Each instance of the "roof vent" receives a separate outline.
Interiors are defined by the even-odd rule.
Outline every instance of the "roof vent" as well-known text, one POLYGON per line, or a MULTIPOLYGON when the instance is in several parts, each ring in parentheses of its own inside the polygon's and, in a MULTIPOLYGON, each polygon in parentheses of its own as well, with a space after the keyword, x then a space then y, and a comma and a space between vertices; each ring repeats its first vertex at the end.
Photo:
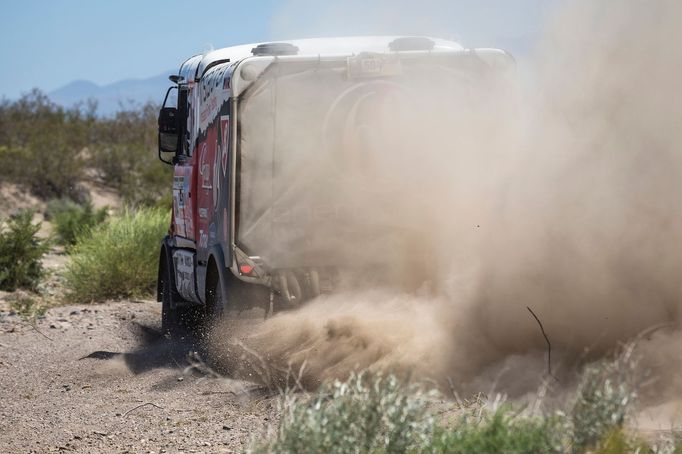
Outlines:
POLYGON ((428 38, 422 37, 402 37, 394 40, 389 43, 389 49, 394 52, 405 51, 430 51, 435 47, 435 42, 428 38))
POLYGON ((252 54, 255 56, 272 56, 291 55, 295 55, 299 52, 299 48, 289 43, 266 43, 264 44, 260 44, 251 50, 252 54))

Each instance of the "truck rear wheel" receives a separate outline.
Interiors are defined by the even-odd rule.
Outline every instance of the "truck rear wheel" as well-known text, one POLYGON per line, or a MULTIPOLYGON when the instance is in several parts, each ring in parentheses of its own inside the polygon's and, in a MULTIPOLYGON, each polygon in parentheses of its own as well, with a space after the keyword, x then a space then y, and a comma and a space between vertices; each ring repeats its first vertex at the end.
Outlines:
POLYGON ((207 277, 206 288, 205 324, 210 328, 212 324, 218 321, 222 314, 224 309, 224 298, 221 289, 221 284, 219 275, 217 270, 214 265, 210 270, 207 277))

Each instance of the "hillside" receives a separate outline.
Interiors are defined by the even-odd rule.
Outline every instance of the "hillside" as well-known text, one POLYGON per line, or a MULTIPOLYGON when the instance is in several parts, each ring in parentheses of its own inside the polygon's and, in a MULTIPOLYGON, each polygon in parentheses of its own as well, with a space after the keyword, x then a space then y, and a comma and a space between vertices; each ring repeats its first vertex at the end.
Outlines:
POLYGON ((76 80, 48 93, 49 98, 54 102, 64 107, 70 107, 80 103, 85 103, 91 99, 97 101, 97 113, 101 115, 112 115, 121 109, 121 107, 139 106, 148 102, 161 103, 166 90, 170 84, 167 77, 175 71, 167 70, 160 74, 149 78, 127 79, 104 85, 98 85, 88 80, 76 80))

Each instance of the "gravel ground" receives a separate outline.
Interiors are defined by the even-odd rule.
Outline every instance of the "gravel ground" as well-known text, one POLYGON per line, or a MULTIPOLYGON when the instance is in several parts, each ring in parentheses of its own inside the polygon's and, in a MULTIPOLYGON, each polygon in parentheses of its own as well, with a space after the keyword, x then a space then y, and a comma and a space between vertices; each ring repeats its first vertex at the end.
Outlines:
POLYGON ((277 419, 277 397, 247 382, 212 377, 187 367, 193 346, 172 343, 159 335, 160 305, 154 301, 134 302, 116 302, 100 305, 60 306, 51 309, 33 326, 12 311, 0 295, 0 450, 4 452, 241 452, 254 440, 273 430, 277 419))

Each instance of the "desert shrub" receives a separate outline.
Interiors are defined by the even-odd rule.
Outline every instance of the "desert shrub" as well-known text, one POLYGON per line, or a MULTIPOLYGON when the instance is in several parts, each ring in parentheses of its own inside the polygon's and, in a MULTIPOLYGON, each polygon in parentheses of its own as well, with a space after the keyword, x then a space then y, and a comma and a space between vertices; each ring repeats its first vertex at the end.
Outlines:
POLYGON ((81 194, 79 190, 78 183, 83 177, 84 162, 80 155, 78 150, 71 147, 55 138, 36 137, 27 149, 22 165, 23 173, 18 181, 33 189, 33 193, 43 198, 68 196, 74 198, 80 198, 81 194))
POLYGON ((152 103, 139 107, 130 107, 119 111, 114 117, 100 119, 95 127, 97 140, 93 148, 93 165, 104 182, 118 190, 127 204, 135 206, 156 206, 159 200, 170 194, 172 181, 172 167, 161 164, 158 160, 156 151, 157 143, 157 122, 158 106, 152 103))
POLYGON ((629 406, 634 401, 636 396, 634 380, 636 364, 632 357, 633 346, 630 346, 613 361, 604 361, 588 366, 584 372, 571 413, 571 417, 573 430, 572 435, 574 451, 581 452, 589 447, 597 446, 606 441, 617 442, 613 435, 619 433, 625 424, 629 406))
POLYGON ((97 225, 101 224, 107 218, 107 207, 95 209, 91 202, 87 201, 83 204, 78 204, 67 198, 61 198, 50 201, 47 206, 47 214, 53 223, 57 239, 60 243, 69 246, 76 244, 76 238, 83 235, 97 225))
POLYGON ((48 249, 47 242, 36 237, 41 225, 32 223, 33 213, 29 211, 24 211, 5 222, 0 222, 0 290, 13 291, 19 288, 35 289, 43 273, 41 259, 48 249))
POLYGON ((676 432, 672 434, 673 441, 672 442, 672 450, 674 454, 682 454, 682 432, 676 432))
POLYGON ((168 227, 169 215, 167 210, 145 208, 133 211, 129 209, 119 216, 113 217, 78 238, 72 250, 65 276, 65 284, 68 298, 75 302, 90 302, 129 297, 139 297, 149 295, 155 289, 158 265, 159 245, 168 227))
POLYGON ((0 160, 3 164, 2 178, 11 181, 18 181, 22 176, 24 171, 22 167, 26 160, 25 156, 26 152, 22 149, 17 147, 11 148, 0 144, 0 160))
POLYGON ((159 162, 155 155, 145 152, 144 157, 136 162, 134 169, 125 178, 120 190, 125 203, 135 206, 151 206, 164 207, 170 210, 171 204, 172 182, 172 167, 159 162))
POLYGON ((92 170, 106 184, 117 190, 129 205, 154 206, 170 192, 172 177, 172 167, 159 164, 156 152, 156 118, 159 107, 153 103, 125 106, 112 117, 99 117, 95 115, 96 103, 66 109, 51 102, 47 96, 38 90, 34 90, 15 101, 0 100, 0 157, 3 163, 2 177, 25 186, 42 198, 66 197, 84 202, 83 191, 79 184, 92 170))
POLYGON ((46 313, 47 308, 34 298, 26 296, 22 296, 14 300, 10 303, 10 308, 21 317, 26 320, 33 321, 37 318, 41 317, 46 313))
POLYGON ((41 197, 79 196, 77 184, 83 177, 84 162, 81 152, 88 142, 88 133, 90 125, 94 122, 94 110, 85 111, 77 107, 65 109, 51 102, 48 97, 35 89, 14 102, 4 101, 0 104, 0 144, 3 148, 2 154, 11 157, 7 161, 3 160, 3 172, 5 177, 28 187, 41 197))
POLYGON ((427 396, 414 386, 403 384, 393 376, 384 377, 380 376, 373 377, 358 373, 345 382, 335 381, 324 386, 314 398, 300 398, 289 393, 285 398, 282 417, 276 439, 254 449, 258 452, 290 453, 295 452, 345 453, 350 452, 384 452, 393 453, 415 451, 430 438, 434 420, 427 412, 427 396))
POLYGON ((172 167, 160 163, 152 149, 146 148, 141 144, 131 143, 133 144, 108 144, 98 149, 95 153, 95 164, 105 183, 113 187, 119 192, 126 204, 133 206, 158 206, 158 202, 170 196, 172 184, 172 167))
POLYGON ((581 383, 567 411, 557 411, 546 414, 529 414, 506 403, 492 410, 483 400, 472 407, 454 407, 447 413, 455 415, 454 421, 444 421, 436 417, 433 395, 416 386, 402 384, 394 377, 371 376, 364 374, 352 375, 348 381, 324 384, 316 395, 309 397, 286 393, 282 396, 279 428, 271 439, 254 444, 254 452, 357 452, 490 453, 564 453, 569 452, 611 454, 630 452, 678 453, 682 451, 680 434, 672 432, 655 441, 645 441, 624 426, 629 408, 635 398, 634 375, 636 364, 632 357, 632 347, 628 347, 619 357, 593 364, 585 369, 581 383))
POLYGON ((514 415, 510 406, 504 406, 491 414, 479 408, 481 414, 464 413, 453 426, 441 426, 428 407, 436 393, 422 391, 420 387, 402 384, 395 376, 383 376, 354 375, 346 382, 335 381, 322 387, 316 396, 309 398, 285 394, 282 399, 282 413, 279 427, 274 439, 255 448, 255 452, 339 452, 374 452, 487 453, 545 453, 559 450, 565 434, 565 426, 560 416, 545 418, 529 418, 514 415))
POLYGON ((434 453, 511 453, 542 453, 561 452, 562 432, 561 417, 534 418, 522 417, 514 414, 511 407, 504 405, 490 415, 484 412, 481 417, 463 416, 453 427, 445 429, 441 428, 425 450, 434 453))

